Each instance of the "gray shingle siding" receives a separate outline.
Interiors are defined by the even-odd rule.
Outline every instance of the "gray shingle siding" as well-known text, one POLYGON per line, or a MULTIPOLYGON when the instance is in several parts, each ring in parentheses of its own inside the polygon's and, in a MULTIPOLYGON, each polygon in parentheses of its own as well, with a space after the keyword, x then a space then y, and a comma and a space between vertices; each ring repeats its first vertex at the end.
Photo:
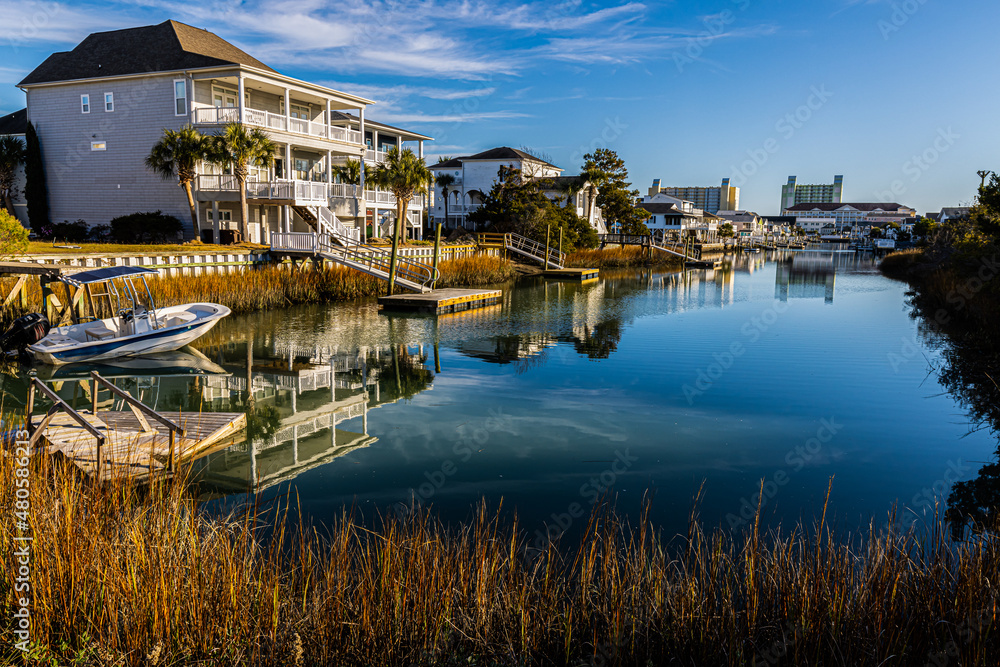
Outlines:
POLYGON ((29 118, 39 134, 49 191, 52 222, 82 219, 91 225, 106 224, 114 217, 139 211, 161 210, 180 219, 190 235, 190 214, 183 191, 174 180, 165 180, 145 169, 144 159, 165 128, 177 129, 189 121, 189 117, 174 115, 173 74, 138 78, 96 81, 32 88, 27 91, 29 118), (104 95, 108 92, 114 93, 114 112, 105 112, 104 95), (90 114, 81 113, 81 94, 90 94, 90 114), (106 151, 91 151, 91 142, 106 141, 106 151))

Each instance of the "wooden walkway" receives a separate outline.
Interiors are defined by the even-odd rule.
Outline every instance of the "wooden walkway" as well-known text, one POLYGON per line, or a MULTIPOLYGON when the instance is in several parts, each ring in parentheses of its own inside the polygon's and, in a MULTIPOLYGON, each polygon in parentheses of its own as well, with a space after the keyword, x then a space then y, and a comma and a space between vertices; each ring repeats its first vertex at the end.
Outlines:
POLYGON ((502 297, 502 290, 444 288, 420 294, 402 294, 378 297, 378 303, 385 310, 432 313, 436 314, 449 313, 488 306, 499 302, 502 297))
MULTIPOLYGON (((78 413, 93 427, 107 437, 101 449, 101 462, 99 478, 97 474, 97 440, 68 414, 59 414, 52 419, 42 435, 40 447, 50 454, 60 453, 71 461, 85 473, 102 481, 114 479, 169 475, 170 442, 169 431, 159 423, 151 422, 147 431, 131 411, 119 412, 100 412, 97 417, 87 412, 78 413)), ((217 445, 230 440, 234 443, 243 438, 241 433, 246 425, 246 415, 241 413, 200 413, 183 414, 164 411, 161 415, 183 427, 185 433, 175 437, 174 462, 180 463, 190 462, 217 445)))

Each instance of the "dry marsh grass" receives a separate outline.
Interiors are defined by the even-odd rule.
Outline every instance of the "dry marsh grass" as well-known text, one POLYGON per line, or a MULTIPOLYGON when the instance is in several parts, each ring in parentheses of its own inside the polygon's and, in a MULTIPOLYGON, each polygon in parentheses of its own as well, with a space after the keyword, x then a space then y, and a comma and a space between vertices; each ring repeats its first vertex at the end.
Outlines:
MULTIPOLYGON (((863 535, 839 536, 824 522, 783 533, 705 531, 693 520, 688 534, 666 542, 644 518, 632 527, 602 509, 586 520, 578 546, 552 544, 535 551, 518 523, 481 507, 464 525, 444 526, 423 510, 386 518, 373 529, 345 514, 320 531, 305 526, 288 507, 241 511, 219 519, 202 513, 180 477, 148 488, 125 482, 96 487, 68 468, 36 458, 30 463, 31 609, 32 664, 125 665, 582 665, 680 664, 685 665, 922 665, 942 654, 962 665, 990 665, 1000 650, 995 633, 1000 540, 990 535, 966 544, 951 544, 941 531, 926 534, 873 527, 863 535)), ((0 459, 0 550, 4 659, 18 662, 10 620, 15 610, 15 457, 0 459)))
POLYGON ((637 246, 625 246, 591 250, 579 250, 567 255, 565 265, 569 267, 592 268, 622 268, 656 266, 667 266, 680 265, 681 259, 666 253, 654 251, 651 258, 649 252, 637 246))

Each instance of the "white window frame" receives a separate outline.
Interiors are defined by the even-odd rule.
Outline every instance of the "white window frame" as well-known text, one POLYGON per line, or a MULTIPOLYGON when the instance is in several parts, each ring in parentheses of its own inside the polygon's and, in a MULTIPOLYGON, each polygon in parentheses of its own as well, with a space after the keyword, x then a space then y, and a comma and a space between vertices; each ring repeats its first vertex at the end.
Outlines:
POLYGON ((113 92, 104 92, 104 106, 105 112, 114 112, 114 96, 113 92), (110 103, 110 109, 109 106, 109 101, 110 103))
POLYGON ((90 114, 90 99, 89 94, 81 94, 80 98, 81 102, 81 113, 86 114, 90 114))
POLYGON ((106 141, 91 141, 91 151, 107 151, 106 145, 106 141))
POLYGON ((173 80, 173 91, 175 110, 175 116, 186 116, 188 112, 187 80, 182 78, 173 80), (177 92, 177 85, 178 83, 182 84, 184 92, 183 97, 178 97, 177 92), (178 103, 182 99, 184 103, 182 112, 178 112, 178 103))

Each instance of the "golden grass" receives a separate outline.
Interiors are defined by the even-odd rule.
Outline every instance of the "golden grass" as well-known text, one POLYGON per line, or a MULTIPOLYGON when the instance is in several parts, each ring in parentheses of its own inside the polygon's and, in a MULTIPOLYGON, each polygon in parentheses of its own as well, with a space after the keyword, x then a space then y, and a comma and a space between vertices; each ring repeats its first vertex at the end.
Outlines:
MULTIPOLYGON (((962 665, 991 665, 1000 648, 990 624, 996 621, 1000 539, 989 535, 969 544, 954 545, 941 530, 928 535, 871 528, 862 535, 839 538, 825 523, 766 535, 754 525, 744 533, 706 532, 693 520, 688 534, 665 543, 645 518, 632 528, 602 509, 585 522, 577 548, 548 544, 536 550, 519 524, 481 508, 466 524, 447 527, 422 510, 386 518, 373 530, 345 514, 320 531, 305 526, 289 508, 247 509, 219 519, 201 512, 180 477, 145 488, 128 481, 96 487, 66 467, 37 458, 29 462, 30 602, 34 658, 53 664, 152 665, 365 665, 468 664, 483 665, 680 664, 923 665, 939 653, 962 665)), ((0 587, 4 619, 11 619, 17 607, 13 587, 17 578, 16 457, 0 458, 0 587)), ((16 660, 10 621, 3 625, 0 658, 16 660)))
MULTIPOLYGON (((237 313, 271 309, 301 304, 334 302, 386 294, 386 282, 342 266, 330 266, 317 270, 310 268, 292 270, 288 266, 269 265, 263 267, 225 273, 209 273, 196 276, 175 276, 158 278, 148 281, 158 307, 198 301, 206 301, 225 305, 237 313)), ((513 279, 515 270, 509 261, 493 256, 478 255, 473 257, 442 261, 439 266, 441 276, 438 287, 474 286, 498 284, 513 279)), ((16 302, 0 309, 0 325, 4 326, 24 312, 39 312, 43 309, 39 282, 35 279, 28 281, 28 308, 22 310, 16 302)), ((0 299, 7 295, 16 282, 16 278, 1 278, 0 283, 0 299)), ((65 285, 53 283, 53 289, 62 303, 69 302, 65 285)))
POLYGON ((894 252, 889 254, 884 257, 879 264, 879 270, 889 277, 905 279, 913 268, 924 258, 924 250, 915 248, 894 252))
POLYGON ((624 247, 609 247, 604 249, 588 250, 580 250, 567 254, 565 266, 569 267, 592 268, 621 268, 655 266, 680 266, 681 259, 672 255, 655 250, 650 258, 649 251, 636 246, 626 246, 624 247))

